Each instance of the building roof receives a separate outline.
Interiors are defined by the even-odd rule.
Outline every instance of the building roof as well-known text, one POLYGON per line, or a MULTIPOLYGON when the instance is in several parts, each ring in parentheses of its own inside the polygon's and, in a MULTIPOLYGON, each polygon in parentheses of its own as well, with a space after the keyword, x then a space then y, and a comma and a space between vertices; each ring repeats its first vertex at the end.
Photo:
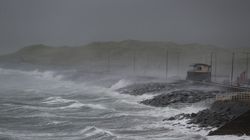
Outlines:
POLYGON ((210 67, 212 66, 207 64, 201 63, 196 63, 191 65, 189 65, 194 67, 199 66, 205 66, 210 67))

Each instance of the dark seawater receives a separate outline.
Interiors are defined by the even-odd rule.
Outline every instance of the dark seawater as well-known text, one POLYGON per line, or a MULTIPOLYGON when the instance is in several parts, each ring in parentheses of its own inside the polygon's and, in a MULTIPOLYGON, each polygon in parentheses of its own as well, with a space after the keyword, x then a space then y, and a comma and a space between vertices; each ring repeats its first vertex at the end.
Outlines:
POLYGON ((178 109, 176 108, 156 108, 138 104, 138 102, 146 98, 150 98, 150 95, 138 97, 127 95, 121 95, 113 90, 126 85, 129 82, 124 80, 119 81, 110 88, 99 86, 91 85, 84 83, 62 80, 62 76, 54 75, 54 73, 49 71, 45 72, 33 71, 32 72, 6 69, 0 69, 0 139, 7 140, 93 140, 109 140, 113 139, 126 140, 146 140, 150 139, 159 140, 184 140, 195 139, 200 140, 204 139, 239 138, 235 136, 211 137, 206 137, 207 131, 192 129, 187 129, 184 122, 177 126, 173 126, 173 122, 162 122, 163 119, 183 112, 187 113, 196 112, 204 108, 197 106, 189 106, 178 109))

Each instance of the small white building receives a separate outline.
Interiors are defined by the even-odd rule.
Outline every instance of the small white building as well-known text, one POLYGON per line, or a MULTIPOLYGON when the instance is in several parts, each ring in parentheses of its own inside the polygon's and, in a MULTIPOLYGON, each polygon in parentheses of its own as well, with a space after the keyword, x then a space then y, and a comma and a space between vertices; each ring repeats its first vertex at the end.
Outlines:
POLYGON ((211 82, 211 66, 206 64, 198 63, 191 65, 192 67, 192 69, 187 72, 187 78, 186 78, 187 80, 198 81, 202 81, 211 82))

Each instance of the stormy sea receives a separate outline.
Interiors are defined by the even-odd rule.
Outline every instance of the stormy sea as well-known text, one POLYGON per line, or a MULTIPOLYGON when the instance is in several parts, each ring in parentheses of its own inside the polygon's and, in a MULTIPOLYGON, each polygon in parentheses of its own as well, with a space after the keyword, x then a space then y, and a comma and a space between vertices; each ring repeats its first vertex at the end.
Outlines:
POLYGON ((178 107, 155 107, 142 104, 140 102, 146 99, 152 98, 153 94, 147 94, 140 96, 135 96, 127 94, 120 94, 117 89, 124 88, 129 85, 137 83, 136 79, 100 78, 93 79, 89 78, 75 81, 69 78, 65 78, 64 74, 59 74, 54 71, 42 71, 36 70, 30 71, 10 69, 6 69, 0 68, 0 139, 3 140, 113 140, 151 140, 188 140, 223 139, 248 139, 249 137, 243 136, 239 137, 235 136, 206 136, 209 131, 198 127, 187 128, 185 120, 162 121, 164 119, 182 113, 195 113, 206 108, 206 105, 196 104, 183 105, 178 107))

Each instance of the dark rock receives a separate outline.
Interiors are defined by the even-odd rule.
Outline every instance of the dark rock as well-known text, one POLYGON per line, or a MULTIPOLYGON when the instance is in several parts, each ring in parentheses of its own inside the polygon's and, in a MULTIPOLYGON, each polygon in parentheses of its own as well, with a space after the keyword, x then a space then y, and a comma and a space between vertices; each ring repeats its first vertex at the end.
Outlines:
POLYGON ((181 113, 173 117, 174 118, 177 120, 177 118, 180 119, 184 119, 184 118, 189 119, 188 124, 197 124, 201 127, 220 127, 227 123, 236 118, 240 115, 244 113, 250 109, 250 108, 247 104, 236 102, 216 102, 208 109, 207 109, 197 112, 199 113, 185 114, 181 113), (183 118, 180 117, 181 116, 183 116, 183 118))
POLYGON ((248 111, 244 113, 235 119, 232 120, 221 127, 214 131, 209 132, 208 136, 209 135, 250 135, 250 111, 248 111))
POLYGON ((173 117, 169 117, 171 118, 164 119, 163 121, 171 120, 175 120, 177 118, 173 117))
POLYGON ((198 115, 194 113, 193 114, 192 112, 191 117, 196 117, 198 115))
POLYGON ((174 91, 170 93, 166 93, 156 96, 151 99, 148 99, 140 102, 146 105, 149 105, 159 107, 164 107, 170 105, 168 104, 181 103, 193 103, 208 99, 209 98, 214 98, 215 96, 215 94, 211 91, 207 92, 199 90, 177 90, 179 91, 174 91))
POLYGON ((171 117, 163 119, 163 121, 169 121, 176 120, 178 118, 175 116, 173 117, 171 117))
POLYGON ((145 83, 141 84, 137 84, 133 85, 123 88, 119 89, 118 91, 122 94, 128 94, 138 96, 138 95, 142 95, 146 93, 149 93, 158 92, 170 89, 172 87, 171 84, 163 83, 145 83))
MULTIPOLYGON (((179 89, 186 89, 190 87, 192 87, 195 89, 196 85, 198 87, 203 87, 208 88, 206 87, 211 87, 211 85, 208 85, 200 83, 191 82, 184 80, 180 80, 175 82, 169 83, 161 83, 157 82, 147 83, 140 83, 128 86, 117 90, 119 92, 122 94, 127 94, 137 96, 150 93, 150 94, 154 93, 158 93, 160 92, 172 90, 179 89)), ((220 91, 214 91, 217 92, 222 92, 220 91)), ((213 87, 215 87, 214 85, 213 87)))

